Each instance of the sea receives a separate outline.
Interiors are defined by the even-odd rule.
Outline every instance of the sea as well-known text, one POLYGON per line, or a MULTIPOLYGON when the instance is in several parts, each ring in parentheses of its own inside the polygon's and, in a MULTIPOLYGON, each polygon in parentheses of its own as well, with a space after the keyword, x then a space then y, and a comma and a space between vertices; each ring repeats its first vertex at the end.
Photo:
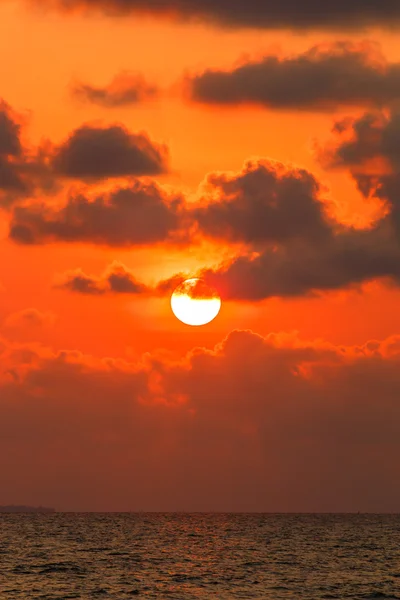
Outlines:
POLYGON ((400 515, 346 514, 290 514, 94 513, 56 513, 52 514, 0 514, 0 600, 128 599, 132 598, 180 600, 232 599, 305 600, 334 599, 400 599, 400 515))

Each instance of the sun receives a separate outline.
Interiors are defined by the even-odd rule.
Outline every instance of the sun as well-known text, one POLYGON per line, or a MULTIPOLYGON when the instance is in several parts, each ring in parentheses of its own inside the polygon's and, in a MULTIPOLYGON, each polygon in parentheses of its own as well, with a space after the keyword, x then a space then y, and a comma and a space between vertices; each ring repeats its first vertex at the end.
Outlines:
POLYGON ((176 288, 171 297, 171 307, 174 314, 179 320, 188 325, 197 326, 204 325, 212 321, 219 313, 221 306, 221 300, 217 292, 208 286, 204 281, 199 278, 192 278, 183 282, 176 288))

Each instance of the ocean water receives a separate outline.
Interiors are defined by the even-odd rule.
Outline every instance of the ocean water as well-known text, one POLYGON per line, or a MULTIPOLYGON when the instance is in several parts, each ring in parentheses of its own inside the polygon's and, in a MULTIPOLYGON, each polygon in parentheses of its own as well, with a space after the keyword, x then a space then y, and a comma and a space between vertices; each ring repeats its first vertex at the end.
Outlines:
POLYGON ((7 600, 94 598, 107 599, 149 598, 166 599, 288 599, 292 600, 400 598, 400 515, 283 515, 261 514, 57 514, 0 514, 0 599, 7 600))

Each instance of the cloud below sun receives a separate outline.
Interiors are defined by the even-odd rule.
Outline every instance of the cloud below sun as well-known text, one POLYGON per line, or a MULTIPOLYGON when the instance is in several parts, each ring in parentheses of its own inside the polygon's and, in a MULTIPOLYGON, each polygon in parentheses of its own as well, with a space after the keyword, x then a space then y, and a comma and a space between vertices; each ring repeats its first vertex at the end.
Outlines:
MULTIPOLYGON (((4 482, 11 482, 15 470, 40 477, 43 497, 63 508, 126 510, 146 506, 148 510, 175 510, 188 505, 194 510, 284 511, 319 510, 395 510, 398 485, 399 406, 397 400, 400 393, 399 339, 395 337, 355 347, 339 347, 323 342, 306 342, 291 334, 271 334, 264 338, 249 331, 235 331, 213 349, 196 348, 180 360, 162 353, 147 354, 136 362, 110 358, 100 359, 77 352, 55 352, 45 347, 11 344, 3 339, 1 345, 2 374, 0 384, 2 410, 0 452, 4 482), (105 494, 96 494, 111 478, 113 485, 105 494), (52 462, 43 450, 43 443, 52 450, 52 462), (14 455, 13 465, 3 457, 14 455), (382 500, 381 489, 390 490, 382 500), (136 475, 127 479, 126 470, 136 475), (96 467, 101 456, 102 470, 96 467), (366 486, 376 492, 365 493, 366 486), (208 490, 214 490, 211 500, 208 490)), ((28 494, 29 480, 20 478, 19 492, 28 494)))

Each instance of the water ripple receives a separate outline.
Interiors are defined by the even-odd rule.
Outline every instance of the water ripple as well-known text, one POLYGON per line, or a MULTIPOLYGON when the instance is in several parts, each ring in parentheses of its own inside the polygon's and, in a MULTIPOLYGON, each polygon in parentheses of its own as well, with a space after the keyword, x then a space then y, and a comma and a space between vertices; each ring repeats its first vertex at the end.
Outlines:
POLYGON ((282 515, 180 514, 61 514, 0 515, 0 600, 44 600, 89 599, 122 600, 130 598, 185 600, 231 600, 237 598, 263 600, 400 600, 400 515, 282 515))

